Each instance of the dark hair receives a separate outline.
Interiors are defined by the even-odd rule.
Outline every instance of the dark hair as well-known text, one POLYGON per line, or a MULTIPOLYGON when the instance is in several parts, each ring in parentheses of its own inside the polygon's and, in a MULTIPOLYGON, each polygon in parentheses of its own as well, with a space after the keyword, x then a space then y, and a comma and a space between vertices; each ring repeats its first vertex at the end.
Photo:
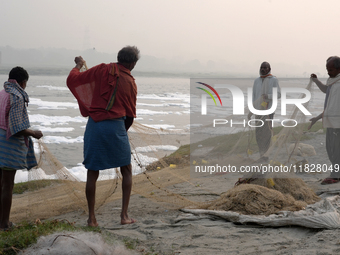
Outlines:
POLYGON ((333 61, 333 65, 335 69, 340 69, 340 58, 337 56, 332 56, 327 59, 327 63, 331 61, 333 61))
POLYGON ((136 46, 127 46, 123 48, 118 52, 117 59, 119 63, 124 63, 128 64, 133 63, 138 61, 140 56, 139 55, 140 51, 139 50, 136 46))
POLYGON ((9 79, 14 79, 18 82, 16 83, 20 83, 26 80, 27 82, 29 78, 28 72, 23 68, 18 66, 12 69, 9 74, 9 79))

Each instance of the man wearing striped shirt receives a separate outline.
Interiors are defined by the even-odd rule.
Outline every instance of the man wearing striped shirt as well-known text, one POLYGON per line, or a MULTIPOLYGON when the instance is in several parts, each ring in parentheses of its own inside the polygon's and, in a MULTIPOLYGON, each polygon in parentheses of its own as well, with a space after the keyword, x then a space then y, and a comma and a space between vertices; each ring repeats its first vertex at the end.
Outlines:
POLYGON ((28 96, 25 90, 29 76, 26 70, 21 67, 15 67, 10 71, 8 81, 4 83, 4 90, 0 91, 0 229, 8 229, 13 225, 9 220, 10 213, 12 202, 12 195, 16 170, 23 169, 30 169, 38 164, 37 163, 34 152, 33 143, 31 137, 39 139, 43 136, 42 132, 29 129, 30 125, 27 111, 27 107, 29 100, 28 96))

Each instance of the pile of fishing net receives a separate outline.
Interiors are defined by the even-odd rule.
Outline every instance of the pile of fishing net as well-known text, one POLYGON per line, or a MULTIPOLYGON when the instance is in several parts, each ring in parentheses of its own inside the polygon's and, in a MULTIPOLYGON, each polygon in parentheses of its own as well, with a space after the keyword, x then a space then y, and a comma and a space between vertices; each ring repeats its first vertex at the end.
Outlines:
POLYGON ((214 201, 204 209, 216 210, 232 211, 248 215, 267 215, 274 214, 280 211, 297 211, 305 209, 308 204, 312 204, 320 200, 313 190, 306 185, 302 179, 296 178, 260 178, 249 181, 247 184, 239 184, 225 193, 221 194, 220 198, 214 201))
POLYGON ((211 219, 220 218, 234 223, 243 224, 256 224, 269 227, 292 226, 300 226, 309 228, 324 229, 335 229, 340 228, 340 195, 330 196, 325 193, 325 196, 319 197, 300 178, 258 178, 238 185, 224 193, 217 199, 204 206, 199 207, 202 209, 182 209, 183 214, 178 217, 175 221, 177 223, 184 220, 198 220, 206 218, 211 219))

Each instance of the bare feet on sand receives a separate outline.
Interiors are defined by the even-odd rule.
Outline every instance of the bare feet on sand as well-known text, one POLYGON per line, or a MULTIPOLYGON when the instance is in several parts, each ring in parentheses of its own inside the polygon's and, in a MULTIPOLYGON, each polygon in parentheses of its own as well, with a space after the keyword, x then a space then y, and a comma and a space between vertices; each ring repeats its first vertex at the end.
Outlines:
POLYGON ((98 223, 97 223, 96 219, 92 220, 88 219, 87 222, 89 227, 98 227, 98 223))
POLYGON ((125 218, 127 219, 121 219, 121 225, 130 224, 132 224, 138 222, 134 219, 130 218, 125 218))

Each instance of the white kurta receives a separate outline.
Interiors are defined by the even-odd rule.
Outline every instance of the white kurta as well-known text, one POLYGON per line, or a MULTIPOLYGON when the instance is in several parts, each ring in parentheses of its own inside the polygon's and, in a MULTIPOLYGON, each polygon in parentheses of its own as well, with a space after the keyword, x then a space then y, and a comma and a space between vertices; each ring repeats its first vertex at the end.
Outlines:
POLYGON ((253 89, 252 101, 253 99, 254 108, 259 110, 263 110, 263 108, 261 108, 261 102, 262 104, 261 96, 264 94, 268 95, 268 99, 267 103, 268 103, 267 109, 270 109, 272 105, 273 93, 273 87, 277 87, 277 92, 278 100, 281 96, 281 93, 279 85, 278 80, 275 76, 268 76, 265 78, 258 77, 254 82, 253 89))
POLYGON ((327 86, 332 86, 330 89, 326 105, 323 116, 323 127, 326 128, 340 128, 340 74, 339 74, 334 78, 329 78, 327 81, 327 86))

